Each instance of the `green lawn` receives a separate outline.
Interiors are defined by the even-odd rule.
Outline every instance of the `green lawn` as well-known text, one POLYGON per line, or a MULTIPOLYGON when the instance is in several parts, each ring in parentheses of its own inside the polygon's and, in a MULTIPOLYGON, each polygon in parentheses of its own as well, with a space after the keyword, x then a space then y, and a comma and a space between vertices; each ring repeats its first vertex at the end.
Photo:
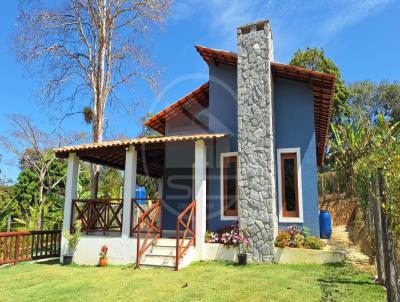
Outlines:
POLYGON ((356 271, 349 265, 250 265, 243 267, 221 262, 194 263, 187 268, 182 269, 178 272, 161 269, 147 270, 135 270, 131 267, 112 266, 105 268, 74 266, 61 266, 52 262, 45 264, 24 263, 13 267, 0 268, 0 301, 7 301, 129 301, 308 301, 375 301, 384 301, 384 289, 372 283, 370 275, 356 271))

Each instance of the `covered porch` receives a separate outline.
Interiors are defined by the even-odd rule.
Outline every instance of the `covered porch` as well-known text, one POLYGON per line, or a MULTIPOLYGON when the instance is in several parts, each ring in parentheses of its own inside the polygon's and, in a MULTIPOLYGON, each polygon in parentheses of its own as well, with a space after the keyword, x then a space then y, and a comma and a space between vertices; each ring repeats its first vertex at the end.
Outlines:
MULTIPOLYGON (((195 246, 196 257, 202 259, 204 252, 204 238, 206 231, 206 183, 207 153, 206 144, 224 138, 227 134, 199 134, 193 135, 167 136, 114 141, 60 148, 55 150, 57 157, 67 159, 68 163, 68 170, 65 197, 63 231, 75 232, 74 225, 77 220, 81 220, 83 240, 78 249, 86 249, 87 258, 93 245, 106 244, 115 245, 112 252, 119 255, 121 262, 130 262, 135 261, 140 266, 140 257, 160 238, 164 237, 176 239, 177 264, 181 255, 191 246, 195 246), (166 145, 188 144, 193 145, 194 155, 192 182, 192 197, 184 196, 182 201, 184 206, 179 208, 179 212, 174 212, 171 217, 176 217, 176 230, 165 232, 163 220, 166 211, 171 211, 170 207, 165 206, 163 188, 170 183, 164 179, 166 145), (80 160, 122 170, 124 174, 124 182, 122 198, 118 199, 77 199, 77 193, 80 160), (149 176, 158 180, 158 191, 156 196, 148 196, 144 198, 136 198, 137 175, 149 176)), ((62 245, 65 249, 67 243, 63 238, 62 245)), ((173 167, 168 167, 170 173, 174 171, 173 167)), ((176 173, 180 174, 178 167, 176 173)))

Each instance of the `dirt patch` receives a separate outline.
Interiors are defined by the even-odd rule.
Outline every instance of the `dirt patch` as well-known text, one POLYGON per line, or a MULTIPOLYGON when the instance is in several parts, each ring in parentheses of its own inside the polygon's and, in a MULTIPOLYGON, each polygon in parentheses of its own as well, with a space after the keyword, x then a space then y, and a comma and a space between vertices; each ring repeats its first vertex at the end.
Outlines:
POLYGON ((321 210, 326 210, 331 213, 332 221, 333 226, 350 226, 354 225, 354 222, 356 214, 357 203, 354 199, 353 201, 345 198, 344 194, 336 194, 332 195, 325 195, 325 198, 320 197, 319 201, 319 205, 321 210))
POLYGON ((350 236, 350 239, 356 244, 360 247, 361 251, 371 257, 373 257, 375 254, 374 246, 368 229, 364 221, 363 215, 360 209, 358 208, 357 208, 354 222, 354 226, 353 231, 350 236))

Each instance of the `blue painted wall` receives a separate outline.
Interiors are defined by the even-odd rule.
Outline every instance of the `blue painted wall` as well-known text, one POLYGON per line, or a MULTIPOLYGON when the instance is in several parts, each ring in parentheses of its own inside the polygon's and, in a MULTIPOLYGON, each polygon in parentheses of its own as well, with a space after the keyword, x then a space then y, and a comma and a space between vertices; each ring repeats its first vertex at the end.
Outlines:
MULTIPOLYGON (((275 138, 276 148, 293 148, 300 147, 301 159, 303 207, 304 226, 308 227, 314 235, 319 235, 319 219, 317 178, 316 149, 314 122, 313 94, 311 86, 307 84, 284 79, 276 78, 274 84, 275 110, 275 138)), ((279 222, 279 229, 286 229, 290 224, 279 222)), ((279 211, 279 201, 277 201, 279 211)))
MULTIPOLYGON (((209 107, 198 114, 198 116, 207 117, 210 133, 226 133, 230 134, 229 138, 220 139, 215 141, 207 141, 207 158, 208 176, 207 191, 208 230, 212 231, 216 231, 221 228, 232 224, 233 220, 222 221, 220 218, 221 211, 220 192, 220 159, 221 153, 237 151, 237 109, 236 92, 237 90, 236 69, 232 67, 223 65, 214 66, 210 64, 210 70, 209 107)), ((192 199, 192 173, 194 158, 194 142, 182 144, 169 144, 166 146, 165 165, 163 184, 163 198, 165 201, 165 210, 163 216, 164 222, 164 229, 171 230, 176 230, 176 218, 179 214, 192 199)), ((171 120, 166 124, 167 135, 201 133, 205 131, 203 129, 186 127, 189 122, 182 119, 171 120)))
POLYGON ((232 224, 235 220, 221 220, 221 187, 220 179, 221 153, 232 152, 237 152, 237 136, 238 132, 237 127, 237 73, 236 68, 221 64, 216 65, 210 64, 209 70, 210 88, 209 111, 209 124, 210 132, 215 133, 229 133, 229 138, 217 141, 214 150, 208 147, 208 158, 214 161, 209 163, 208 200, 208 230, 215 231, 219 229, 232 224))
MULTIPOLYGON (((310 85, 293 81, 277 78, 274 83, 275 115, 275 136, 276 148, 289 148, 300 147, 302 170, 302 181, 304 226, 310 228, 313 234, 319 234, 316 152, 314 124, 313 94, 310 85)), ((237 152, 237 104, 236 93, 237 89, 236 74, 236 69, 225 65, 210 65, 210 93, 209 108, 198 114, 208 118, 209 132, 214 133, 229 133, 230 137, 225 139, 207 142, 208 192, 208 230, 215 231, 234 222, 231 220, 221 220, 220 175, 220 161, 221 153, 230 152, 237 152)), ((163 216, 165 230, 176 230, 176 217, 192 199, 192 178, 194 158, 194 142, 166 145, 166 158, 164 175, 163 196, 166 206, 163 216)), ((167 135, 205 132, 204 130, 182 127, 174 131, 171 126, 179 125, 180 121, 170 121, 171 125, 167 125, 167 135)), ((279 223, 279 228, 284 229, 291 224, 279 223)))

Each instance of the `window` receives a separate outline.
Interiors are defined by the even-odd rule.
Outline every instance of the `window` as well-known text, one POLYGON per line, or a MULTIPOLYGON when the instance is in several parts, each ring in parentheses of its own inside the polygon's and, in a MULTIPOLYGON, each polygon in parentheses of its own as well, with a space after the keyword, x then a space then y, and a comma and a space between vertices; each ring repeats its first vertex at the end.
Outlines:
POLYGON ((300 160, 300 148, 291 148, 289 149, 278 149, 278 184, 279 190, 280 212, 280 222, 303 222, 302 211, 301 169, 300 160))
POLYGON ((221 206, 222 210, 221 217, 223 219, 230 219, 238 217, 238 176, 237 153, 225 153, 221 155, 221 206))

